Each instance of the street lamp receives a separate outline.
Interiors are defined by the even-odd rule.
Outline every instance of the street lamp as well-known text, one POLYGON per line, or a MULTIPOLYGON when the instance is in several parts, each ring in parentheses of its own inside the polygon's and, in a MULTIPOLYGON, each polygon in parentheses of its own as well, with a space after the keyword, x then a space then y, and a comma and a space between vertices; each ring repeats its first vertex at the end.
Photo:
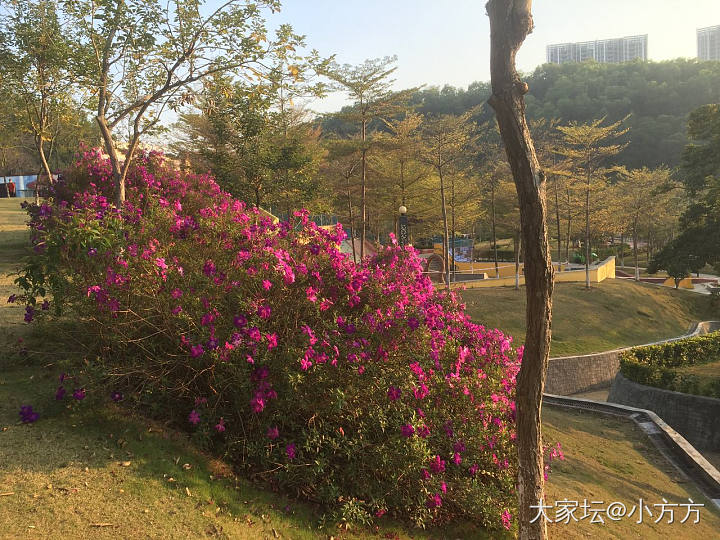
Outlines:
POLYGON ((407 208, 403 205, 399 206, 399 211, 398 234, 399 238, 398 238, 400 246, 406 246, 409 242, 409 231, 407 213, 407 208))

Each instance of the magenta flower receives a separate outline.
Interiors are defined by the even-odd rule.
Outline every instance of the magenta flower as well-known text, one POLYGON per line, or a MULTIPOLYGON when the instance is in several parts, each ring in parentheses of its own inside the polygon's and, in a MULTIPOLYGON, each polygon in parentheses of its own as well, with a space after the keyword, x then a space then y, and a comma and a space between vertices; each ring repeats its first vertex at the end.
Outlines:
POLYGON ((453 463, 456 465, 460 465, 462 461, 462 459, 460 453, 456 452, 453 455, 453 463))
POLYGON ((191 357, 196 358, 200 356, 204 353, 204 348, 202 344, 198 344, 191 347, 191 357))
POLYGON ((434 459, 430 462, 430 469, 434 474, 438 474, 445 471, 445 461, 441 459, 439 455, 436 455, 434 459))
POLYGON ((277 427, 273 426, 274 427, 269 427, 267 431, 267 437, 272 440, 278 439, 279 435, 279 431, 277 427))
POLYGON ((34 411, 31 405, 25 405, 20 407, 20 411, 19 414, 23 423, 32 423, 36 421, 39 417, 38 413, 34 411))
POLYGON ((479 469, 479 467, 477 464, 473 464, 469 469, 469 471, 470 475, 474 477, 477 473, 479 469))
POLYGON ((293 443, 291 443, 286 446, 286 452, 288 459, 292 460, 295 459, 296 455, 296 445, 293 443))
POLYGON ((247 322, 247 318, 243 315, 242 314, 235 316, 233 319, 233 324, 238 328, 242 328, 246 326, 248 321, 247 322))
POLYGON ((171 296, 176 299, 181 297, 183 295, 183 291, 180 289, 176 288, 172 291, 171 296))
POLYGON ((264 290, 270 290, 271 286, 272 288, 272 282, 266 279, 262 281, 262 286, 264 290))
POLYGON ((278 341, 277 334, 273 333, 272 334, 268 334, 266 335, 267 345, 268 350, 272 350, 272 349, 277 347, 278 343, 278 341))
POLYGON ((428 426, 427 425, 423 425, 418 428, 417 433, 419 437, 423 438, 427 438, 430 434, 430 430, 428 426))
POLYGON ((117 391, 113 391, 110 396, 112 401, 115 402, 119 402, 123 400, 124 398, 123 394, 117 391))
POLYGON ((226 430, 224 418, 223 420, 222 416, 219 420, 218 424, 215 425, 215 429, 220 433, 224 432, 226 430))
POLYGON ((28 305, 26 308, 26 312, 24 316, 24 320, 28 323, 32 322, 34 314, 34 309, 33 307, 28 305))
POLYGON ((511 526, 512 515, 508 512, 510 511, 505 510, 502 514, 502 519, 503 525, 505 529, 509 530, 511 526))
POLYGON ((163 270, 167 270, 168 269, 168 265, 166 263, 164 258, 155 258, 155 263, 157 267, 163 270))
POLYGON ((248 336, 254 341, 258 342, 262 339, 262 335, 257 327, 252 327, 248 332, 248 336))
POLYGON ((171 313, 174 315, 178 315, 181 311, 182 313, 182 307, 178 305, 171 310, 171 313))
POLYGON ((80 389, 75 389, 73 392, 73 398, 79 401, 83 400, 86 396, 86 392, 84 388, 78 388, 80 389))
POLYGON ((270 306, 266 305, 263 305, 258 308, 257 312, 259 317, 263 319, 267 319, 270 318, 271 314, 271 310, 270 306))
POLYGON ((413 330, 417 329, 419 327, 419 323, 418 319, 414 317, 410 317, 407 322, 408 322, 408 326, 413 330))
POLYGON ((406 424, 401 427, 401 432, 402 436, 407 437, 407 438, 412 437, 415 432, 415 430, 413 426, 409 424, 406 424))
POLYGON ((44 300, 42 304, 41 305, 41 309, 46 311, 49 310, 50 304, 48 300, 44 300))
POLYGON ((442 506, 442 499, 440 494, 439 493, 435 493, 434 495, 430 497, 426 503, 426 507, 431 509, 436 508, 442 506))
POLYGON ((189 413, 188 420, 191 424, 196 425, 200 422, 200 417, 199 413, 195 410, 194 409, 189 413))
POLYGON ((56 391, 55 398, 57 400, 62 400, 66 394, 66 390, 63 386, 59 386, 56 391))
POLYGON ((401 389, 393 386, 390 386, 387 393, 388 397, 391 401, 395 401, 401 397, 401 389))
POLYGON ((17 295, 15 294, 13 294, 8 297, 7 303, 13 303, 16 301, 17 295))
POLYGON ((97 249, 93 247, 94 248, 90 248, 87 253, 89 257, 92 257, 96 255, 97 253, 97 249))

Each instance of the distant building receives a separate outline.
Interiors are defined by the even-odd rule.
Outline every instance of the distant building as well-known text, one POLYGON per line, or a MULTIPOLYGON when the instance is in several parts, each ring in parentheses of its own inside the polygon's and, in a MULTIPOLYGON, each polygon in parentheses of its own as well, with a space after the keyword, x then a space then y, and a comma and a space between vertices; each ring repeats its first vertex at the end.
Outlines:
POLYGON ((720 60, 720 25, 697 29, 697 55, 699 60, 720 60))
POLYGON ((647 61, 648 35, 644 35, 632 36, 619 38, 584 42, 556 44, 548 45, 546 49, 547 63, 560 64, 593 60, 600 63, 622 63, 637 59, 647 61))

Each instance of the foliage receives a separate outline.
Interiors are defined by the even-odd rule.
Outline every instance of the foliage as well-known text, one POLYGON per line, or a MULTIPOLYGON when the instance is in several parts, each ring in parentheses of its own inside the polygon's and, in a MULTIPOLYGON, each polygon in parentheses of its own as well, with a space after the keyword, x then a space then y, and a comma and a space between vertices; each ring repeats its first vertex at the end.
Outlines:
POLYGON ((720 384, 703 384, 699 377, 692 375, 686 375, 678 374, 677 369, 687 366, 699 365, 717 361, 720 356, 720 331, 705 335, 692 337, 659 344, 637 347, 621 353, 620 360, 621 373, 629 379, 637 383, 675 391, 705 395, 711 397, 720 398, 720 384))
POLYGON ((665 269, 672 275, 683 277, 690 271, 697 272, 708 263, 720 268, 720 157, 720 104, 703 106, 691 114, 688 124, 688 134, 693 142, 686 147, 683 153, 682 180, 691 201, 680 221, 683 230, 660 252, 654 258, 649 266, 650 270, 665 269))
POLYGON ((35 253, 17 282, 25 291, 28 319, 47 313, 36 309, 35 297, 51 296, 55 310, 83 318, 90 336, 108 349, 91 366, 105 383, 151 413, 193 429, 196 441, 227 455, 235 464, 284 489, 323 503, 348 516, 395 514, 422 524, 464 517, 495 527, 509 526, 509 512, 514 506, 514 390, 518 359, 503 334, 471 323, 454 294, 436 293, 410 248, 389 247, 357 266, 336 248, 344 233, 318 229, 301 211, 290 221, 277 224, 221 191, 211 177, 172 170, 155 154, 141 155, 128 175, 128 200, 120 211, 107 203, 113 189, 111 164, 95 152, 87 151, 63 181, 54 201, 31 209, 35 253))

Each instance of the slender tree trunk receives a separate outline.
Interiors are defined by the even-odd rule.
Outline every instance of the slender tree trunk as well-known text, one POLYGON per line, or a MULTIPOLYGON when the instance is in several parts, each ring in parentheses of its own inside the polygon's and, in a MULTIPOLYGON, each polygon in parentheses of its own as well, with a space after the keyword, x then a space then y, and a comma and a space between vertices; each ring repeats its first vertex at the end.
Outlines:
POLYGON ((569 262, 569 256, 571 237, 571 222, 572 218, 571 209, 571 193, 569 187, 567 190, 567 211, 566 234, 566 261, 569 262))
POLYGON ((499 278, 498 253, 497 245, 496 226, 495 196, 495 187, 494 182, 491 186, 491 203, 492 225, 492 238, 494 257, 494 264, 495 268, 496 278, 499 278))
POLYGON ((635 219, 633 223, 633 247, 634 251, 635 273, 635 281, 640 281, 639 263, 638 245, 637 226, 637 219, 635 219))
POLYGON ((585 261, 586 283, 586 289, 590 289, 590 271, 589 269, 591 252, 590 245, 590 174, 588 170, 587 176, 586 191, 585 216, 585 261))
POLYGON ((347 190, 348 208, 349 213, 350 233, 352 247, 353 259, 354 262, 357 263, 356 248, 354 241, 355 238, 354 233, 354 224, 352 203, 350 181, 350 176, 347 176, 346 179, 347 190))
MULTIPOLYGON (((47 181, 49 186, 53 183, 52 173, 48 163, 45 155, 43 141, 41 136, 36 135, 36 145, 41 162, 44 173, 46 174, 48 179, 47 181)), ((39 184, 39 176, 38 181, 36 184, 39 184)))
POLYGON ((557 251, 558 262, 560 262, 561 254, 561 241, 562 237, 561 228, 561 221, 559 209, 559 195, 557 183, 557 174, 554 183, 555 204, 555 208, 557 231, 557 239, 558 253, 557 251))
POLYGON ((519 291, 520 285, 519 283, 520 279, 520 263, 521 241, 520 233, 516 233, 514 237, 515 251, 515 289, 519 291))
POLYGON ((366 128, 367 121, 363 118, 361 129, 361 137, 363 145, 361 155, 361 235, 360 258, 361 262, 364 258, 365 245, 366 235, 366 176, 367 172, 366 161, 366 156, 367 150, 365 146, 366 140, 366 128))
POLYGON ((455 196, 454 181, 454 177, 451 177, 451 225, 452 233, 451 237, 452 245, 451 251, 452 250, 452 277, 453 283, 456 279, 456 234, 455 211, 455 196))
POLYGON ((524 95, 528 90, 527 85, 521 81, 515 67, 515 56, 525 38, 532 30, 531 0, 490 0, 486 7, 490 19, 491 37, 491 76, 492 94, 489 101, 495 112, 518 194, 520 209, 522 240, 525 247, 526 323, 525 347, 516 386, 518 466, 519 538, 523 540, 547 538, 547 527, 544 519, 535 519, 537 512, 533 507, 544 503, 544 487, 541 424, 541 407, 550 347, 552 306, 553 271, 546 225, 545 177, 540 168, 526 121, 524 95))
POLYGON ((447 290, 450 291, 450 277, 449 244, 449 231, 444 184, 444 180, 442 170, 440 167, 439 172, 441 199, 441 203, 444 235, 443 256, 445 263, 445 278, 447 290))
POLYGON ((624 230, 621 234, 620 243, 621 244, 620 251, 620 266, 624 268, 624 230))

